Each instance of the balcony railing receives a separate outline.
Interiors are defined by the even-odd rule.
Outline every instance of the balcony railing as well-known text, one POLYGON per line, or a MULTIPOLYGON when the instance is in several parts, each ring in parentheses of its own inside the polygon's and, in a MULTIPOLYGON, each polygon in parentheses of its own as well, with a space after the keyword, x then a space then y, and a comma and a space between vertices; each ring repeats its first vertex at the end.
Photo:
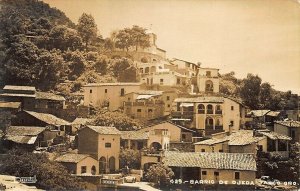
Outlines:
POLYGON ((205 114, 205 110, 203 109, 198 109, 198 114, 205 114))
POLYGON ((222 114, 222 110, 217 110, 216 109, 215 114, 222 114))
POLYGON ((160 105, 164 104, 164 102, 159 100, 155 100, 157 101, 150 101, 134 102, 125 102, 124 105, 127 106, 137 106, 152 105, 160 105))
POLYGON ((213 110, 211 109, 207 109, 207 114, 213 114, 213 110))
POLYGON ((187 118, 191 119, 193 118, 194 112, 192 111, 182 111, 184 112, 178 111, 175 111, 171 112, 172 117, 177 118, 187 118))
POLYGON ((215 129, 216 130, 223 130, 223 126, 219 125, 217 126, 216 124, 215 129))

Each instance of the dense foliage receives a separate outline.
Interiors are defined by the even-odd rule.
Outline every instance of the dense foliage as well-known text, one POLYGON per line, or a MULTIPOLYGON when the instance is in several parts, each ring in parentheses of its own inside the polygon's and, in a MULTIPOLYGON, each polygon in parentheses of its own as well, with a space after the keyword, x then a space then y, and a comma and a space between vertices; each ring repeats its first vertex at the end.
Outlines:
POLYGON ((140 168, 141 160, 141 156, 139 151, 138 150, 128 149, 121 149, 120 152, 120 165, 123 169, 126 166, 130 167, 128 168, 138 169, 140 168))
POLYGON ((94 118, 94 119, 91 123, 91 125, 106 126, 113 126, 122 131, 135 130, 140 128, 141 127, 141 123, 138 121, 129 117, 125 114, 121 112, 117 111, 111 112, 112 111, 102 110, 100 111, 98 111, 94 118))
POLYGON ((251 109, 260 109, 283 110, 290 110, 297 109, 298 105, 298 98, 296 94, 292 94, 291 91, 283 92, 274 90, 271 84, 267 82, 262 83, 262 79, 258 75, 248 74, 246 78, 242 79, 237 79, 234 72, 232 72, 221 75, 220 88, 220 92, 223 94, 236 97, 241 97, 246 106, 247 106, 251 109))
POLYGON ((174 175, 174 173, 172 170, 172 169, 161 163, 159 163, 151 166, 145 176, 151 182, 155 183, 155 184, 160 186, 164 186, 169 184, 171 179, 174 175))
POLYGON ((85 188, 85 184, 81 180, 70 175, 63 166, 58 163, 49 160, 45 154, 36 154, 22 151, 18 150, 10 150, 7 157, 4 161, 3 164, 0 168, 0 174, 6 174, 19 177, 31 177, 36 176, 37 182, 36 184, 38 188, 49 190, 81 190, 85 188))

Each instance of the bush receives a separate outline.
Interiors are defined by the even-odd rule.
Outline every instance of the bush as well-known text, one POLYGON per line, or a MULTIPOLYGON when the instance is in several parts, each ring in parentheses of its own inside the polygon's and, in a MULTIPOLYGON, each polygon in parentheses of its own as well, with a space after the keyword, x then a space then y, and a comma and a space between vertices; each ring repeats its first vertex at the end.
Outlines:
POLYGON ((169 184, 171 179, 174 175, 174 173, 172 170, 172 169, 161 163, 159 163, 151 166, 145 176, 151 182, 152 182, 157 185, 161 186, 165 186, 169 184))

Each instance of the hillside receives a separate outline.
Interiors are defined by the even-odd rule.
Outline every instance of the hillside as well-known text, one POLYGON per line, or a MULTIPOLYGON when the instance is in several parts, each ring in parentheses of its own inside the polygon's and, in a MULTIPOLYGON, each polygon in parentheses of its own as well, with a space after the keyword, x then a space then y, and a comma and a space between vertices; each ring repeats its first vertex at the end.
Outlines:
MULTIPOLYGON (((54 91, 69 97, 72 93, 81 91, 81 86, 87 83, 112 82, 135 82, 139 80, 138 73, 133 59, 128 52, 129 49, 134 51, 139 47, 149 47, 149 37, 146 33, 144 28, 135 26, 114 32, 111 37, 105 39, 99 34, 98 29, 93 16, 83 13, 76 24, 72 22, 65 14, 56 8, 52 8, 47 4, 41 1, 33 0, 5 0, 1 2, 0 24, 0 87, 6 84, 23 85, 29 85, 37 87, 37 89, 45 91, 54 91), (109 54, 117 48, 123 52, 121 56, 109 54)), ((230 73, 221 75, 220 88, 220 93, 234 97, 241 97, 246 105, 254 109, 264 108, 277 109, 293 109, 298 107, 297 103, 298 97, 289 92, 282 92, 274 90, 269 83, 261 83, 261 78, 250 74, 244 79, 236 79, 234 72, 230 73)))

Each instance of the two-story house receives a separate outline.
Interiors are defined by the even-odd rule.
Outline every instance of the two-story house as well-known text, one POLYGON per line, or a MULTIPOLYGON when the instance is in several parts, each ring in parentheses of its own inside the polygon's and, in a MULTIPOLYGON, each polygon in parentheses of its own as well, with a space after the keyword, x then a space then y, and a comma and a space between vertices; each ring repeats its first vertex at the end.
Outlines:
POLYGON ((88 84, 84 86, 83 85, 84 91, 84 104, 85 106, 89 106, 91 105, 95 107, 106 107, 110 110, 112 111, 116 110, 122 106, 123 106, 123 104, 124 96, 129 93, 137 91, 141 89, 140 83, 91 83, 93 84, 88 84))
POLYGON ((86 126, 78 131, 78 154, 88 154, 97 159, 99 163, 99 173, 111 173, 115 172, 119 170, 119 162, 120 144, 121 132, 114 127, 98 126, 86 126))

